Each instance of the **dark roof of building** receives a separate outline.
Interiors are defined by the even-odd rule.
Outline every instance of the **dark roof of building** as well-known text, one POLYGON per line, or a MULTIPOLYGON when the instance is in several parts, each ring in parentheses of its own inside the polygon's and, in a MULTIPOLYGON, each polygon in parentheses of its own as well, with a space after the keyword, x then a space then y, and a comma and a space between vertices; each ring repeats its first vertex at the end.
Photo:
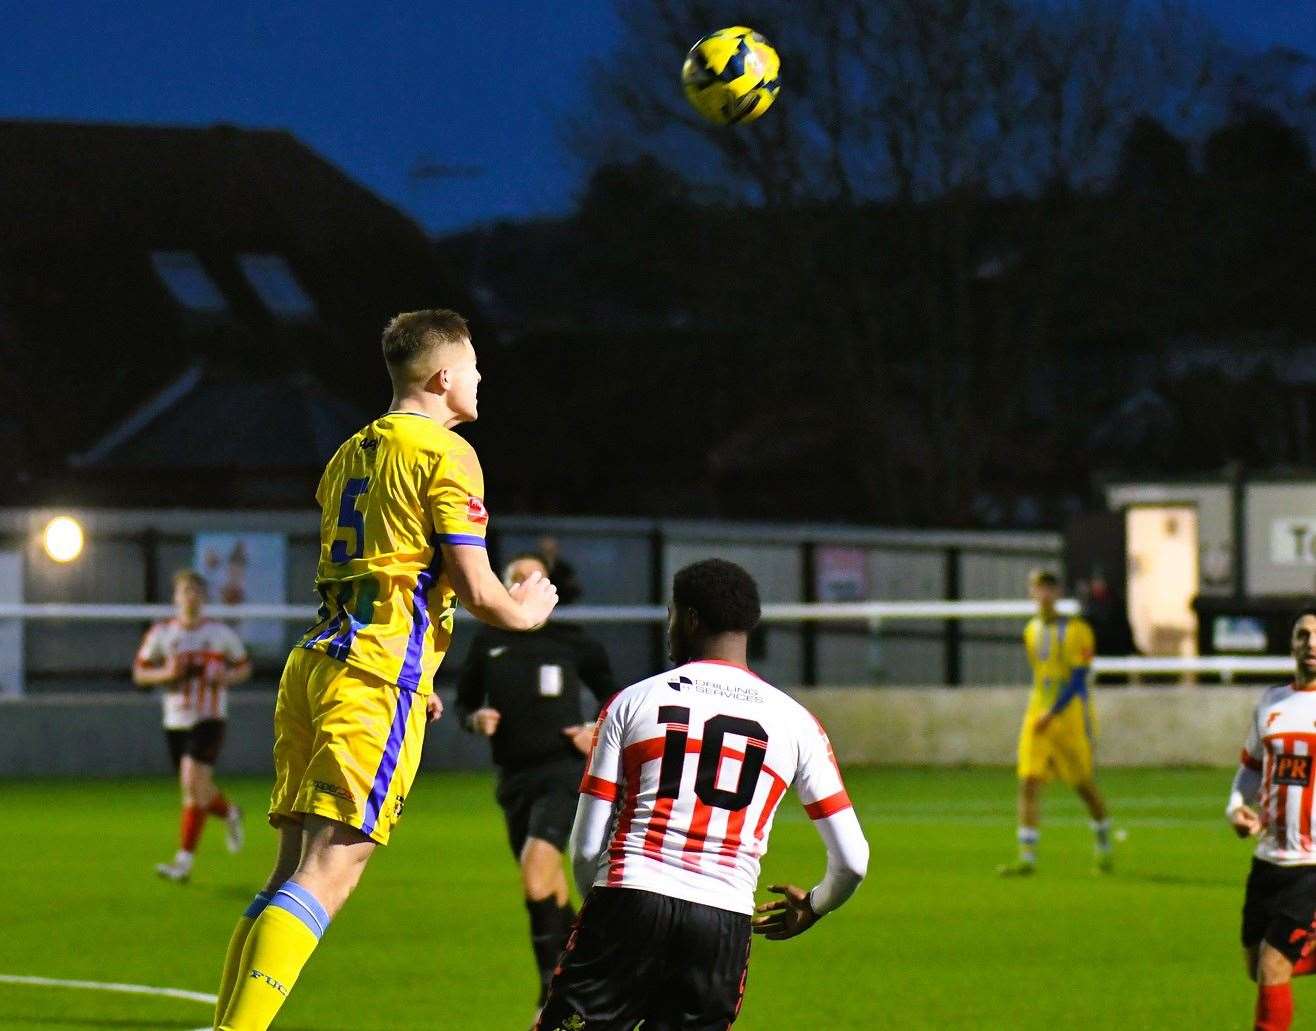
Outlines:
POLYGON ((102 471, 252 471, 322 467, 340 444, 368 421, 363 411, 331 394, 313 377, 303 372, 282 372, 255 378, 197 363, 113 427, 86 451, 69 457, 73 468, 102 471))
POLYGON ((305 249, 336 248, 374 230, 416 236, 416 228, 405 216, 342 173, 287 132, 219 126, 195 128, 0 120, 0 170, 6 186, 0 200, 9 245, 29 240, 43 245, 62 232, 73 243, 94 235, 158 247, 212 244, 233 248, 258 242, 283 244, 295 237, 305 249), (342 239, 343 230, 352 231, 355 238, 342 239))
POLYGON ((265 428, 272 444, 244 461, 283 465, 300 453, 306 468, 324 461, 319 446, 298 451, 346 412, 377 410, 388 402, 388 385, 376 347, 385 320, 400 310, 444 306, 470 313, 471 302, 417 225, 287 133, 230 127, 180 128, 0 120, 0 340, 9 373, 0 393, 21 396, 26 417, 21 427, 0 426, 7 440, 17 434, 30 476, 38 480, 58 473, 70 455, 85 455, 125 420, 196 366, 205 372, 182 406, 104 455, 123 468, 167 464, 176 459, 216 467, 236 461, 230 434, 201 432, 189 438, 174 423, 192 423, 193 407, 223 406, 201 422, 265 428), (285 400, 288 389, 310 401, 303 427, 289 427, 285 400))

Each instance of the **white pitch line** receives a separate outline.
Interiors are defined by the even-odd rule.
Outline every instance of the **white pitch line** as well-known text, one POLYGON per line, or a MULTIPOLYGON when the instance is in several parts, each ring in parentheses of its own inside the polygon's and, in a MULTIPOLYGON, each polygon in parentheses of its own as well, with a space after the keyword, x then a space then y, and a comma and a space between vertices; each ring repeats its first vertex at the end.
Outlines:
POLYGON ((0 974, 0 984, 7 984, 91 990, 146 995, 186 1000, 213 1006, 217 1001, 217 995, 172 988, 130 984, 46 978, 42 977, 0 974))

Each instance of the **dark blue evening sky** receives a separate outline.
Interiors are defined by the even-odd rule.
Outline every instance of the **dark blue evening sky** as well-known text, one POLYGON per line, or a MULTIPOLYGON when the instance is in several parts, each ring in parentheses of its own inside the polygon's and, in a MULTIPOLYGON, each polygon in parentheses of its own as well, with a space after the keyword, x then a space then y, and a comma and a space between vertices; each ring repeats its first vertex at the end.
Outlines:
MULTIPOLYGON (((566 211, 579 188, 582 170, 560 141, 559 113, 579 110, 587 100, 583 69, 590 55, 607 55, 620 31, 609 0, 451 0, 428 3, 255 3, 244 0, 135 0, 131 3, 17 3, 0 1, 0 117, 53 118, 197 125, 223 121, 245 126, 287 128, 359 180, 440 231, 492 219, 566 211), (407 174, 420 158, 483 169, 480 176, 414 183, 407 174)), ((1257 48, 1283 43, 1316 53, 1316 3, 1311 0, 1197 0, 1237 46, 1257 48)))

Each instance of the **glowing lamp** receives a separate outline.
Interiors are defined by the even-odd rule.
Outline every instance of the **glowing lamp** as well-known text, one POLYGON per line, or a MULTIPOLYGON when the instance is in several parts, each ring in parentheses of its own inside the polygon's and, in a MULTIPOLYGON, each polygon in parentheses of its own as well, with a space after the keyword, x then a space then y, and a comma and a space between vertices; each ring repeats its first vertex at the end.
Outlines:
POLYGON ((42 545, 47 555, 55 562, 64 563, 72 562, 81 554, 84 544, 84 532, 78 521, 68 516, 57 516, 48 523, 42 534, 42 545))

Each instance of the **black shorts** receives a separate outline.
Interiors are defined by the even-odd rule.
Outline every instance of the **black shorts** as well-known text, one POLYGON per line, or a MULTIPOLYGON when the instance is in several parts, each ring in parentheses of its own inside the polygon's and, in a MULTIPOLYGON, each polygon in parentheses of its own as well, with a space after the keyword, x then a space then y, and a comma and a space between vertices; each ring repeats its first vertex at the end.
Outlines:
POLYGON ((170 755, 176 771, 180 766, 182 757, 186 755, 196 761, 212 766, 216 764, 225 736, 226 721, 219 719, 207 719, 199 722, 189 729, 170 729, 166 728, 165 732, 170 755))
POLYGON ((645 1031, 722 1031, 736 1021, 745 989, 751 936, 749 916, 650 892, 621 888, 595 888, 584 903, 550 985, 549 995, 537 1027, 538 1031, 630 1031, 643 1019, 645 1031))
POLYGON ((583 757, 578 760, 570 757, 512 771, 505 771, 500 774, 495 797, 504 812, 509 844, 515 856, 519 858, 527 838, 532 837, 547 841, 560 851, 565 851, 575 817, 584 765, 583 757))
POLYGON ((1254 858, 1247 881, 1242 917, 1242 943, 1245 948, 1257 947, 1263 940, 1292 961, 1296 961, 1316 938, 1316 865, 1282 866, 1254 858))

